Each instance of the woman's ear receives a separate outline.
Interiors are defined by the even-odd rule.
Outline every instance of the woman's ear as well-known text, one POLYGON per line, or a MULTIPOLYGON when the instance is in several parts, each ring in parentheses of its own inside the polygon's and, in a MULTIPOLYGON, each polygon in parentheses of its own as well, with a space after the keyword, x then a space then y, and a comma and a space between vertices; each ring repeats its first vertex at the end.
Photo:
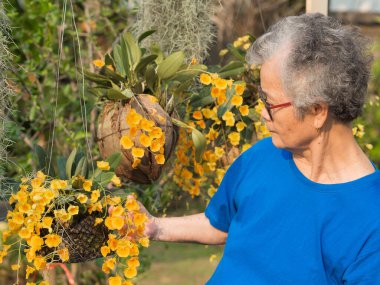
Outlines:
POLYGON ((314 104, 311 108, 311 112, 314 116, 314 127, 317 129, 321 129, 325 123, 328 117, 329 113, 329 109, 327 104, 325 103, 317 103, 319 104, 314 104))

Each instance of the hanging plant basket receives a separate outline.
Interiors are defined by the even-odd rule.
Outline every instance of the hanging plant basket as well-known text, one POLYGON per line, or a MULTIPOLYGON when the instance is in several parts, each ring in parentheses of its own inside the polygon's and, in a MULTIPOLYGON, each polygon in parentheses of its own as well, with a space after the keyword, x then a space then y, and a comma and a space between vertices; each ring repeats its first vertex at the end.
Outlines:
MULTIPOLYGON (((118 165, 121 159, 121 153, 114 153, 105 161, 96 161, 96 168, 88 161, 85 153, 74 149, 67 159, 62 156, 58 157, 56 167, 49 167, 46 162, 46 153, 41 147, 36 146, 35 156, 38 160, 38 165, 42 167, 35 175, 28 175, 21 178, 20 183, 16 181, 5 190, 5 194, 12 208, 8 213, 6 218, 9 226, 3 237, 4 242, 16 235, 19 241, 4 245, 1 254, 2 259, 16 247, 20 252, 17 264, 11 266, 16 270, 20 270, 21 258, 21 253, 25 253, 26 260, 29 264, 26 268, 26 278, 35 271, 44 270, 49 263, 77 263, 89 261, 97 258, 105 257, 102 269, 107 274, 121 262, 120 258, 132 260, 134 264, 138 264, 139 246, 149 247, 149 240, 145 233, 145 223, 149 220, 131 193, 120 193, 121 181, 115 174, 114 170, 118 165)), ((131 278, 137 274, 136 267, 124 277, 131 278)))
POLYGON ((157 162, 156 155, 159 153, 164 156, 164 161, 168 160, 176 145, 178 136, 178 129, 172 122, 170 117, 158 103, 155 97, 150 95, 141 94, 134 97, 127 101, 109 101, 105 103, 99 117, 97 132, 97 140, 101 155, 105 159, 115 152, 122 152, 122 157, 121 162, 115 171, 117 175, 142 184, 149 184, 157 180, 162 172, 164 165, 157 162), (143 129, 139 128, 132 130, 132 126, 128 125, 126 118, 134 110, 144 118, 154 123, 154 126, 162 130, 163 139, 161 140, 162 148, 158 151, 141 143, 141 135, 145 133, 143 129), (139 164, 134 167, 135 158, 132 153, 133 148, 144 149, 144 153, 139 164), (123 136, 128 136, 134 146, 129 149, 125 149, 121 143, 123 136))
MULTIPOLYGON (((54 210, 46 210, 45 216, 50 222, 42 220, 39 236, 47 240, 49 235, 53 232, 55 236, 59 236, 61 241, 57 247, 49 246, 43 246, 37 253, 45 257, 47 262, 81 263, 102 257, 101 248, 107 241, 111 232, 107 227, 103 221, 108 214, 106 198, 104 196, 105 190, 100 191, 110 182, 120 187, 119 180, 115 175, 114 171, 121 159, 120 153, 114 153, 109 156, 107 160, 100 163, 95 171, 91 173, 87 158, 83 152, 74 149, 67 158, 61 157, 57 166, 60 177, 54 179, 50 177, 45 176, 42 172, 38 172, 35 179, 25 181, 26 185, 30 185, 37 188, 40 183, 45 186, 46 193, 36 194, 37 195, 45 194, 47 199, 51 199, 50 205, 54 205, 54 210), (62 252, 65 249, 69 254, 64 258, 62 252), (54 198, 50 197, 54 194, 54 198)), ((39 165, 43 166, 45 162, 46 152, 37 145, 35 150, 39 165)), ((108 200, 113 198, 120 199, 110 193, 108 200)), ((51 175, 55 175, 55 171, 51 168, 49 172, 51 175)), ((43 169, 48 168, 44 165, 43 169)), ((52 207, 44 207, 48 209, 52 207)), ((29 189, 29 186, 24 189, 29 189)), ((32 191, 30 195, 32 198, 32 191)))
POLYGON ((96 135, 101 155, 104 159, 115 152, 122 152, 122 159, 120 165, 116 170, 116 174, 132 181, 143 184, 149 184, 154 182, 160 177, 165 163, 169 158, 175 148, 178 136, 177 127, 191 128, 193 139, 197 149, 197 159, 201 156, 206 140, 198 130, 174 118, 172 114, 177 114, 178 98, 182 100, 189 87, 194 83, 194 78, 208 67, 198 64, 185 64, 183 52, 179 51, 166 56, 158 49, 153 49, 149 52, 139 46, 140 42, 154 32, 148 30, 136 40, 133 35, 128 32, 120 36, 120 44, 115 44, 112 53, 105 55, 104 60, 96 60, 92 63, 98 68, 98 73, 84 72, 85 78, 97 84, 90 91, 99 97, 103 104, 102 110, 98 120, 97 135, 96 135))

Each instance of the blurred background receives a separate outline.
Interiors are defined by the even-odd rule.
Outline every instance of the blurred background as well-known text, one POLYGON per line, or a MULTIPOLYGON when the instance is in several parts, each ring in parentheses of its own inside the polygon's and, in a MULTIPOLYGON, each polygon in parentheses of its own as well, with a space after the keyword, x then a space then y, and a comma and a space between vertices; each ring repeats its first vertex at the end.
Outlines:
MULTIPOLYGON (((91 62, 104 56, 120 33, 138 21, 138 12, 141 6, 153 3, 158 6, 170 0, 143 1, 123 0, 78 0, 74 1, 32 0, 8 0, 3 3, 10 27, 9 34, 12 38, 7 46, 13 56, 8 82, 14 94, 10 99, 10 108, 9 119, 6 123, 8 138, 12 142, 8 150, 8 158, 11 163, 4 164, 2 171, 3 177, 18 177, 24 173, 34 171, 37 167, 33 158, 33 151, 35 144, 46 148, 50 142, 53 123, 52 117, 57 118, 55 130, 55 149, 57 153, 68 154, 73 147, 83 145, 88 138, 95 159, 100 156, 93 135, 95 126, 94 122, 99 112, 96 99, 91 95, 84 99, 80 97, 77 71, 79 59, 87 69, 93 69, 91 62), (88 111, 89 133, 83 130, 83 119, 80 115, 83 101, 88 111), (57 70, 60 65, 58 98, 56 114, 52 114, 57 84, 57 70), (65 3, 73 6, 64 15, 65 3), (63 47, 62 54, 58 55, 58 49, 61 43, 63 47), (76 43, 75 37, 79 36, 80 46, 76 43), (63 22, 63 14, 67 21, 63 22)), ((344 23, 358 26, 372 41, 372 51, 375 57, 368 93, 368 98, 363 116, 355 122, 357 139, 374 162, 380 166, 380 111, 379 106, 380 84, 380 0, 322 0, 316 1, 294 0, 223 0, 217 1, 193 0, 207 5, 209 15, 212 21, 212 40, 203 61, 205 65, 224 64, 219 53, 229 44, 233 43, 237 38, 249 34, 257 38, 266 31, 269 26, 283 17, 300 14, 306 11, 321 11, 337 18, 344 23)), ((152 243, 150 247, 143 252, 143 273, 139 275, 135 283, 140 285, 161 284, 178 284, 183 285, 204 284, 212 274, 222 255, 223 247, 185 244, 152 243)), ((207 201, 201 197, 192 197, 171 185, 161 187, 160 206, 151 208, 155 215, 175 216, 201 212, 205 208, 207 201)), ((99 267, 101 263, 96 261, 86 264, 78 264, 69 266, 78 284, 105 284, 106 280, 99 267)), ((13 284, 15 279, 14 272, 10 270, 8 262, 0 266, 0 284, 13 284)), ((55 284, 68 284, 62 270, 57 268, 55 284)), ((155 189, 147 187, 143 201, 150 205, 155 189)), ((4 204, 0 214, 4 218, 6 211, 4 204)), ((164 24, 158 29, 166 29, 164 24)))

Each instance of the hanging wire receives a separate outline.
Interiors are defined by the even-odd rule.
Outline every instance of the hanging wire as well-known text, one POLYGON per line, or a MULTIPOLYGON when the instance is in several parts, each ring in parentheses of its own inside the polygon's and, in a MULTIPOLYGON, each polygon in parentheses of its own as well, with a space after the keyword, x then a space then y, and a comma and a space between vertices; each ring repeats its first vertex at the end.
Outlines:
POLYGON ((262 13, 261 3, 260 0, 256 0, 256 1, 259 11, 261 21, 264 31, 265 32, 266 32, 266 28, 262 13))
MULTIPOLYGON (((77 58, 79 61, 82 76, 81 77, 81 83, 78 77, 77 70, 75 70, 76 74, 77 86, 81 85, 81 91, 80 106, 83 129, 85 133, 86 146, 87 150, 86 154, 89 159, 91 163, 92 170, 94 173, 94 166, 92 154, 89 139, 87 135, 88 131, 87 110, 86 106, 85 93, 84 71, 82 58, 81 55, 81 48, 78 29, 77 28, 75 20, 75 15, 72 0, 70 0, 70 9, 72 16, 72 24, 74 28, 75 32, 75 39, 73 39, 74 56, 75 64, 77 68, 77 58), (76 44, 78 45, 78 59, 77 57, 76 44)), ((61 26, 62 28, 58 53, 58 64, 56 76, 55 101, 54 114, 53 125, 51 129, 51 141, 49 158, 49 162, 47 172, 48 174, 50 171, 52 158, 53 156, 54 141, 57 112, 59 91, 59 86, 60 66, 62 54, 64 33, 65 31, 66 20, 67 6, 67 0, 64 0, 61 26)))
MULTIPOLYGON (((81 48, 79 36, 75 20, 75 15, 72 0, 70 0, 70 4, 72 17, 72 23, 75 31, 76 39, 78 46, 78 54, 81 71, 81 97, 82 95, 80 102, 82 122, 84 131, 86 135, 85 136, 87 150, 87 158, 89 155, 93 173, 95 171, 94 168, 94 164, 91 149, 89 140, 87 135, 88 131, 87 112, 85 97, 85 89, 84 72, 83 63, 81 55, 81 48)), ((77 59, 76 55, 75 44, 74 45, 74 52, 75 66, 77 66, 77 59)), ((79 87, 79 82, 77 74, 77 69, 75 70, 76 74, 77 84, 79 87)))
POLYGON ((50 170, 53 153, 54 143, 55 129, 57 112, 58 102, 59 83, 61 59, 63 44, 63 39, 65 30, 66 18, 67 4, 67 0, 64 0, 61 27, 62 27, 59 46, 58 53, 58 63, 56 75, 56 79, 55 98, 54 114, 53 119, 53 125, 51 129, 51 142, 50 149, 49 162, 48 166, 47 173, 50 173, 50 170))

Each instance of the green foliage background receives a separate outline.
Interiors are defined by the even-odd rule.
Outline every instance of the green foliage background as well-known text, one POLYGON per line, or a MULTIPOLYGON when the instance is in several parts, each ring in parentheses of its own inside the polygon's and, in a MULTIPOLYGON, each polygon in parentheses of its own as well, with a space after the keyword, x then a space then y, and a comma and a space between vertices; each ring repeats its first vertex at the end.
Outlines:
MULTIPOLYGON (((19 167, 9 166, 7 175, 12 176, 33 170, 35 166, 32 160, 32 150, 34 144, 39 144, 48 151, 51 144, 53 123, 56 117, 53 155, 58 154, 66 155, 76 146, 85 146, 86 142, 82 115, 85 102, 89 131, 93 126, 97 111, 94 97, 85 91, 84 103, 81 92, 82 88, 80 71, 79 47, 72 19, 73 15, 70 9, 70 4, 67 5, 66 23, 62 25, 62 12, 64 8, 64 1, 34 0, 30 1, 11 1, 5 6, 13 29, 12 35, 15 44, 11 46, 11 51, 14 55, 14 65, 10 76, 17 95, 12 100, 12 105, 16 111, 13 116, 12 139, 16 142, 11 149, 11 155, 19 167), (62 54, 58 54, 63 29, 62 54), (58 64, 60 64, 59 79, 57 80, 58 64), (55 112, 56 97, 57 107, 55 112)), ((93 59, 99 58, 111 46, 112 42, 125 27, 131 12, 127 9, 128 1, 77 1, 73 4, 74 18, 78 30, 82 61, 84 67, 89 68, 93 59)), ((92 136, 89 141, 92 152, 96 155, 97 151, 92 136)))

